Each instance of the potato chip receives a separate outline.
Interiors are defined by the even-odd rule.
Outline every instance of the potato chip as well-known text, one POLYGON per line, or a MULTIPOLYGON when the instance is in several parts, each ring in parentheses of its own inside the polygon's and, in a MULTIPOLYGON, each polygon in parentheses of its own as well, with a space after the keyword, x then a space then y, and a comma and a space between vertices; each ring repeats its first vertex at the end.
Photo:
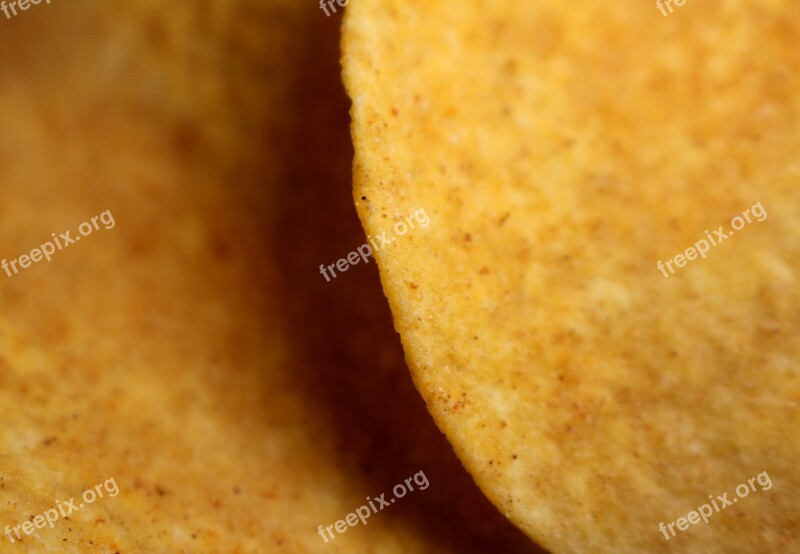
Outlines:
POLYGON ((552 552, 800 552, 800 411, 800 291, 796 285, 800 270, 800 125, 800 6, 787 0, 690 1, 664 15, 653 3, 473 1, 363 0, 351 6, 344 25, 344 79, 352 100, 356 205, 367 233, 375 235, 423 207, 432 223, 376 254, 383 283, 416 385, 434 418, 484 492, 516 525, 552 552))

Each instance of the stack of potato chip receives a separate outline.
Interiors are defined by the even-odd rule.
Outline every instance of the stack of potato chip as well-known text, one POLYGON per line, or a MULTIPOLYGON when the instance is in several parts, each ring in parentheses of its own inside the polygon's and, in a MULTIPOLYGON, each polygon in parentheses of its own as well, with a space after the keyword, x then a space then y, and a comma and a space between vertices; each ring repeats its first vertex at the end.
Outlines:
POLYGON ((800 370, 800 247, 800 53, 800 8, 787 0, 717 0, 689 3, 665 16, 653 5, 599 3, 354 0, 328 18, 315 4, 291 0, 190 0, 46 3, 0 24, 0 260, 13 259, 104 211, 114 214, 115 224, 12 276, 0 277, 0 552, 157 553, 632 552, 800 552, 800 370), (430 222, 401 235, 329 283, 317 270, 423 211, 430 222), (667 277, 657 268, 759 202, 765 214, 667 277), (429 483, 327 541, 320 532, 422 470, 429 483), (120 489, 18 539, 12 530, 109 479, 120 489), (698 523, 690 514, 726 495, 731 503, 698 523))

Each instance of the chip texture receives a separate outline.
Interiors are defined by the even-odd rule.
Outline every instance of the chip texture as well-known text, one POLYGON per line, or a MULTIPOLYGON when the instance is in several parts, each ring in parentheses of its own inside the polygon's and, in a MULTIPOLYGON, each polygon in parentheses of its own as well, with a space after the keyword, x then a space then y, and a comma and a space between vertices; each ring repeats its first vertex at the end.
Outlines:
POLYGON ((377 236, 422 207, 431 218, 430 226, 400 238, 376 254, 384 287, 417 386, 433 416, 483 491, 514 523, 552 552, 800 552, 800 339, 800 124, 800 5, 786 0, 731 0, 688 3, 665 16, 651 3, 477 1, 361 0, 350 7, 344 31, 344 79, 352 100, 356 205, 367 233, 377 236), (685 530, 659 531, 725 492, 738 501, 685 530), (663 274, 657 265, 714 236, 719 243, 701 257, 676 262, 663 274), (766 470, 774 486, 737 498, 736 487, 766 470), (758 203, 767 216, 733 232, 730 221, 758 203))

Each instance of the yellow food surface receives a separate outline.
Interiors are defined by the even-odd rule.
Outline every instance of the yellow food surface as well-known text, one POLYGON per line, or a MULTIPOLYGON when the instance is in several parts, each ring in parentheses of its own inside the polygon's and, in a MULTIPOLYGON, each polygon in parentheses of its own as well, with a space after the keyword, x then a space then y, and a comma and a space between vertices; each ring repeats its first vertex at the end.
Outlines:
POLYGON ((344 28, 344 79, 353 103, 355 200, 366 231, 374 235, 424 208, 431 225, 402 237, 377 254, 383 284, 417 386, 433 416, 485 494, 519 527, 552 552, 800 552, 800 123, 800 4, 787 0, 727 0, 688 2, 666 17, 651 3, 633 2, 361 0, 350 7, 344 28), (774 486, 755 492, 666 540, 658 524, 674 522, 705 503, 766 470, 774 486), (769 217, 751 223, 665 277, 657 267, 759 203, 769 217))
POLYGON ((338 20, 326 19, 315 4, 297 1, 88 1, 43 3, 8 20, 0 14, 0 254, 0 259, 13 260, 51 239, 108 210, 116 220, 113 228, 102 228, 10 277, 0 269, 0 552, 79 554, 351 553, 463 552, 474 546, 484 551, 517 551, 529 542, 483 498, 432 423, 409 379, 372 264, 330 285, 319 276, 317 265, 363 241, 349 197, 351 151, 338 62, 338 20), (419 471, 424 471, 430 484, 326 543, 317 532, 419 471), (113 478, 118 490, 13 543, 4 532, 74 498, 113 478))

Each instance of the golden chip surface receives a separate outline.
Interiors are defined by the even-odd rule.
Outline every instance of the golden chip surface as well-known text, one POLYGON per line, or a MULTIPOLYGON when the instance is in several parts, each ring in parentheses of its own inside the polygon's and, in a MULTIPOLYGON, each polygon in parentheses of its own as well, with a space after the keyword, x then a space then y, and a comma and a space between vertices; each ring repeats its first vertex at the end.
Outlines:
POLYGON ((431 225, 413 230, 376 253, 383 284, 416 384, 432 415, 484 492, 518 526, 552 552, 800 552, 800 288, 800 50, 800 5, 786 0, 692 1, 663 10, 651 3, 474 1, 361 0, 350 5, 344 32, 344 79, 352 100, 356 205, 367 233, 376 236, 424 208, 431 225))

